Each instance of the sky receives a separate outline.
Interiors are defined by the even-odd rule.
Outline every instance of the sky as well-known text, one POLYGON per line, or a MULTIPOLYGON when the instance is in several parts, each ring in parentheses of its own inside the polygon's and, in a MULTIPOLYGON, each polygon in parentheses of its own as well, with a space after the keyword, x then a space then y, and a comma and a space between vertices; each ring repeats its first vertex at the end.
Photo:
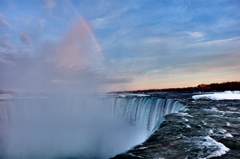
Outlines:
POLYGON ((139 1, 133 0, 0 0, 0 89, 27 92, 85 92, 114 91, 167 88, 196 86, 200 84, 216 83, 240 80, 240 0, 143 0, 139 1))

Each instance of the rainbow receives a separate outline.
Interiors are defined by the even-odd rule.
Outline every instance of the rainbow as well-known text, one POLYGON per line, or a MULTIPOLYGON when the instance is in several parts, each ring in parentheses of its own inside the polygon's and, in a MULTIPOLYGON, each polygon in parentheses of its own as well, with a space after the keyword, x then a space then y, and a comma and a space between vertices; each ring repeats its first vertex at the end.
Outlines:
POLYGON ((95 44, 97 48, 97 53, 100 58, 103 58, 103 55, 102 50, 98 41, 91 28, 88 23, 80 14, 77 10, 75 6, 72 4, 70 0, 66 0, 66 1, 69 5, 79 18, 79 19, 83 25, 85 29, 86 29, 89 34, 91 38, 95 44))

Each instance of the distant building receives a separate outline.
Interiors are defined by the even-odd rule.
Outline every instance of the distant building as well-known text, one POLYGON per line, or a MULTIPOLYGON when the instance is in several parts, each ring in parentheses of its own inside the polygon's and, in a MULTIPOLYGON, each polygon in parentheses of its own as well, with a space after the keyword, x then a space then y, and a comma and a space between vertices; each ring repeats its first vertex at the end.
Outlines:
POLYGON ((197 87, 200 87, 202 92, 211 90, 211 87, 206 86, 208 85, 202 84, 197 87))

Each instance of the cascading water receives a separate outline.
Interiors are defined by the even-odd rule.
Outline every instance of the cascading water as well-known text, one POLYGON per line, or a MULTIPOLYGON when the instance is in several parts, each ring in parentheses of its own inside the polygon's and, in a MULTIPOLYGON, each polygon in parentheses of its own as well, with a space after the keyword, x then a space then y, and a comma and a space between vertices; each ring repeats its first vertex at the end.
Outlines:
POLYGON ((128 97, 124 98, 112 97, 107 97, 101 98, 97 97, 85 98, 87 97, 78 98, 74 97, 64 98, 51 97, 53 98, 31 99, 17 99, 0 101, 0 159, 28 159, 33 158, 38 159, 42 158, 49 159, 56 159, 77 158, 81 159, 104 158, 108 158, 124 151, 144 141, 159 123, 158 121, 165 115, 171 113, 175 113, 184 108, 184 106, 176 101, 151 97, 128 97))
POLYGON ((113 111, 118 113, 116 114, 120 114, 126 119, 127 119, 130 124, 140 126, 145 128, 148 133, 152 131, 155 128, 156 124, 160 119, 162 117, 170 113, 175 113, 184 108, 184 106, 178 102, 173 100, 168 99, 164 99, 152 97, 127 97, 125 98, 115 98, 115 103, 112 105, 114 106, 113 111))

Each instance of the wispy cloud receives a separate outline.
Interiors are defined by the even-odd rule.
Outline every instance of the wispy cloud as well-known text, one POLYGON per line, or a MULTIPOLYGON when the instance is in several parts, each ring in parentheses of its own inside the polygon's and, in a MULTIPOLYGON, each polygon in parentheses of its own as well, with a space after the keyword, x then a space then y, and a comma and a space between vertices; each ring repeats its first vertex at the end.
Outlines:
POLYGON ((146 44, 159 43, 161 43, 165 41, 163 38, 157 37, 149 37, 144 39, 143 38, 143 43, 146 44))
POLYGON ((6 48, 7 49, 11 49, 12 48, 10 44, 3 42, 1 44, 0 42, 0 46, 6 48))
POLYGON ((54 79, 50 81, 51 83, 58 84, 62 84, 66 83, 66 81, 59 79, 54 79))
POLYGON ((6 65, 14 65, 11 61, 4 59, 0 57, 0 66, 2 66, 2 67, 6 65))
POLYGON ((193 43, 186 46, 191 48, 196 47, 204 47, 215 46, 215 47, 217 46, 226 48, 230 46, 233 46, 233 48, 239 47, 240 45, 240 37, 231 37, 233 38, 222 39, 216 40, 212 40, 201 42, 193 43))
POLYGON ((0 25, 10 28, 13 28, 13 26, 5 20, 5 16, 2 14, 0 14, 0 25))
MULTIPOLYGON (((126 7, 126 6, 118 8, 119 6, 116 9, 116 6, 108 5, 106 8, 106 4, 102 4, 101 7, 99 7, 95 9, 99 9, 100 8, 101 12, 101 14, 96 18, 90 21, 92 25, 95 29, 102 29, 108 27, 112 27, 110 26, 115 25, 117 24, 113 22, 119 22, 118 20, 128 9, 129 11, 129 7, 126 7)), ((111 4, 110 2, 109 4, 111 4)), ((123 20, 122 18, 121 20, 123 20)))
POLYGON ((31 46, 31 40, 29 36, 23 33, 19 33, 20 37, 20 41, 24 44, 30 46, 31 46))
POLYGON ((240 52, 225 52, 227 53, 216 54, 218 55, 213 55, 212 58, 226 58, 240 56, 240 52))
POLYGON ((46 0, 45 3, 45 7, 49 9, 51 9, 55 7, 56 5, 56 1, 54 0, 46 0))
POLYGON ((201 38, 205 36, 205 34, 201 32, 187 32, 185 33, 191 37, 196 38, 201 38))
POLYGON ((45 25, 45 20, 44 19, 40 19, 39 18, 38 23, 40 27, 44 27, 45 25))
POLYGON ((7 39, 12 36, 8 35, 10 34, 6 34, 0 37, 0 46, 6 49, 11 49, 12 48, 10 44, 4 41, 7 39))
POLYGON ((10 34, 6 34, 0 37, 0 41, 3 40, 7 39, 8 38, 12 36, 10 34))

